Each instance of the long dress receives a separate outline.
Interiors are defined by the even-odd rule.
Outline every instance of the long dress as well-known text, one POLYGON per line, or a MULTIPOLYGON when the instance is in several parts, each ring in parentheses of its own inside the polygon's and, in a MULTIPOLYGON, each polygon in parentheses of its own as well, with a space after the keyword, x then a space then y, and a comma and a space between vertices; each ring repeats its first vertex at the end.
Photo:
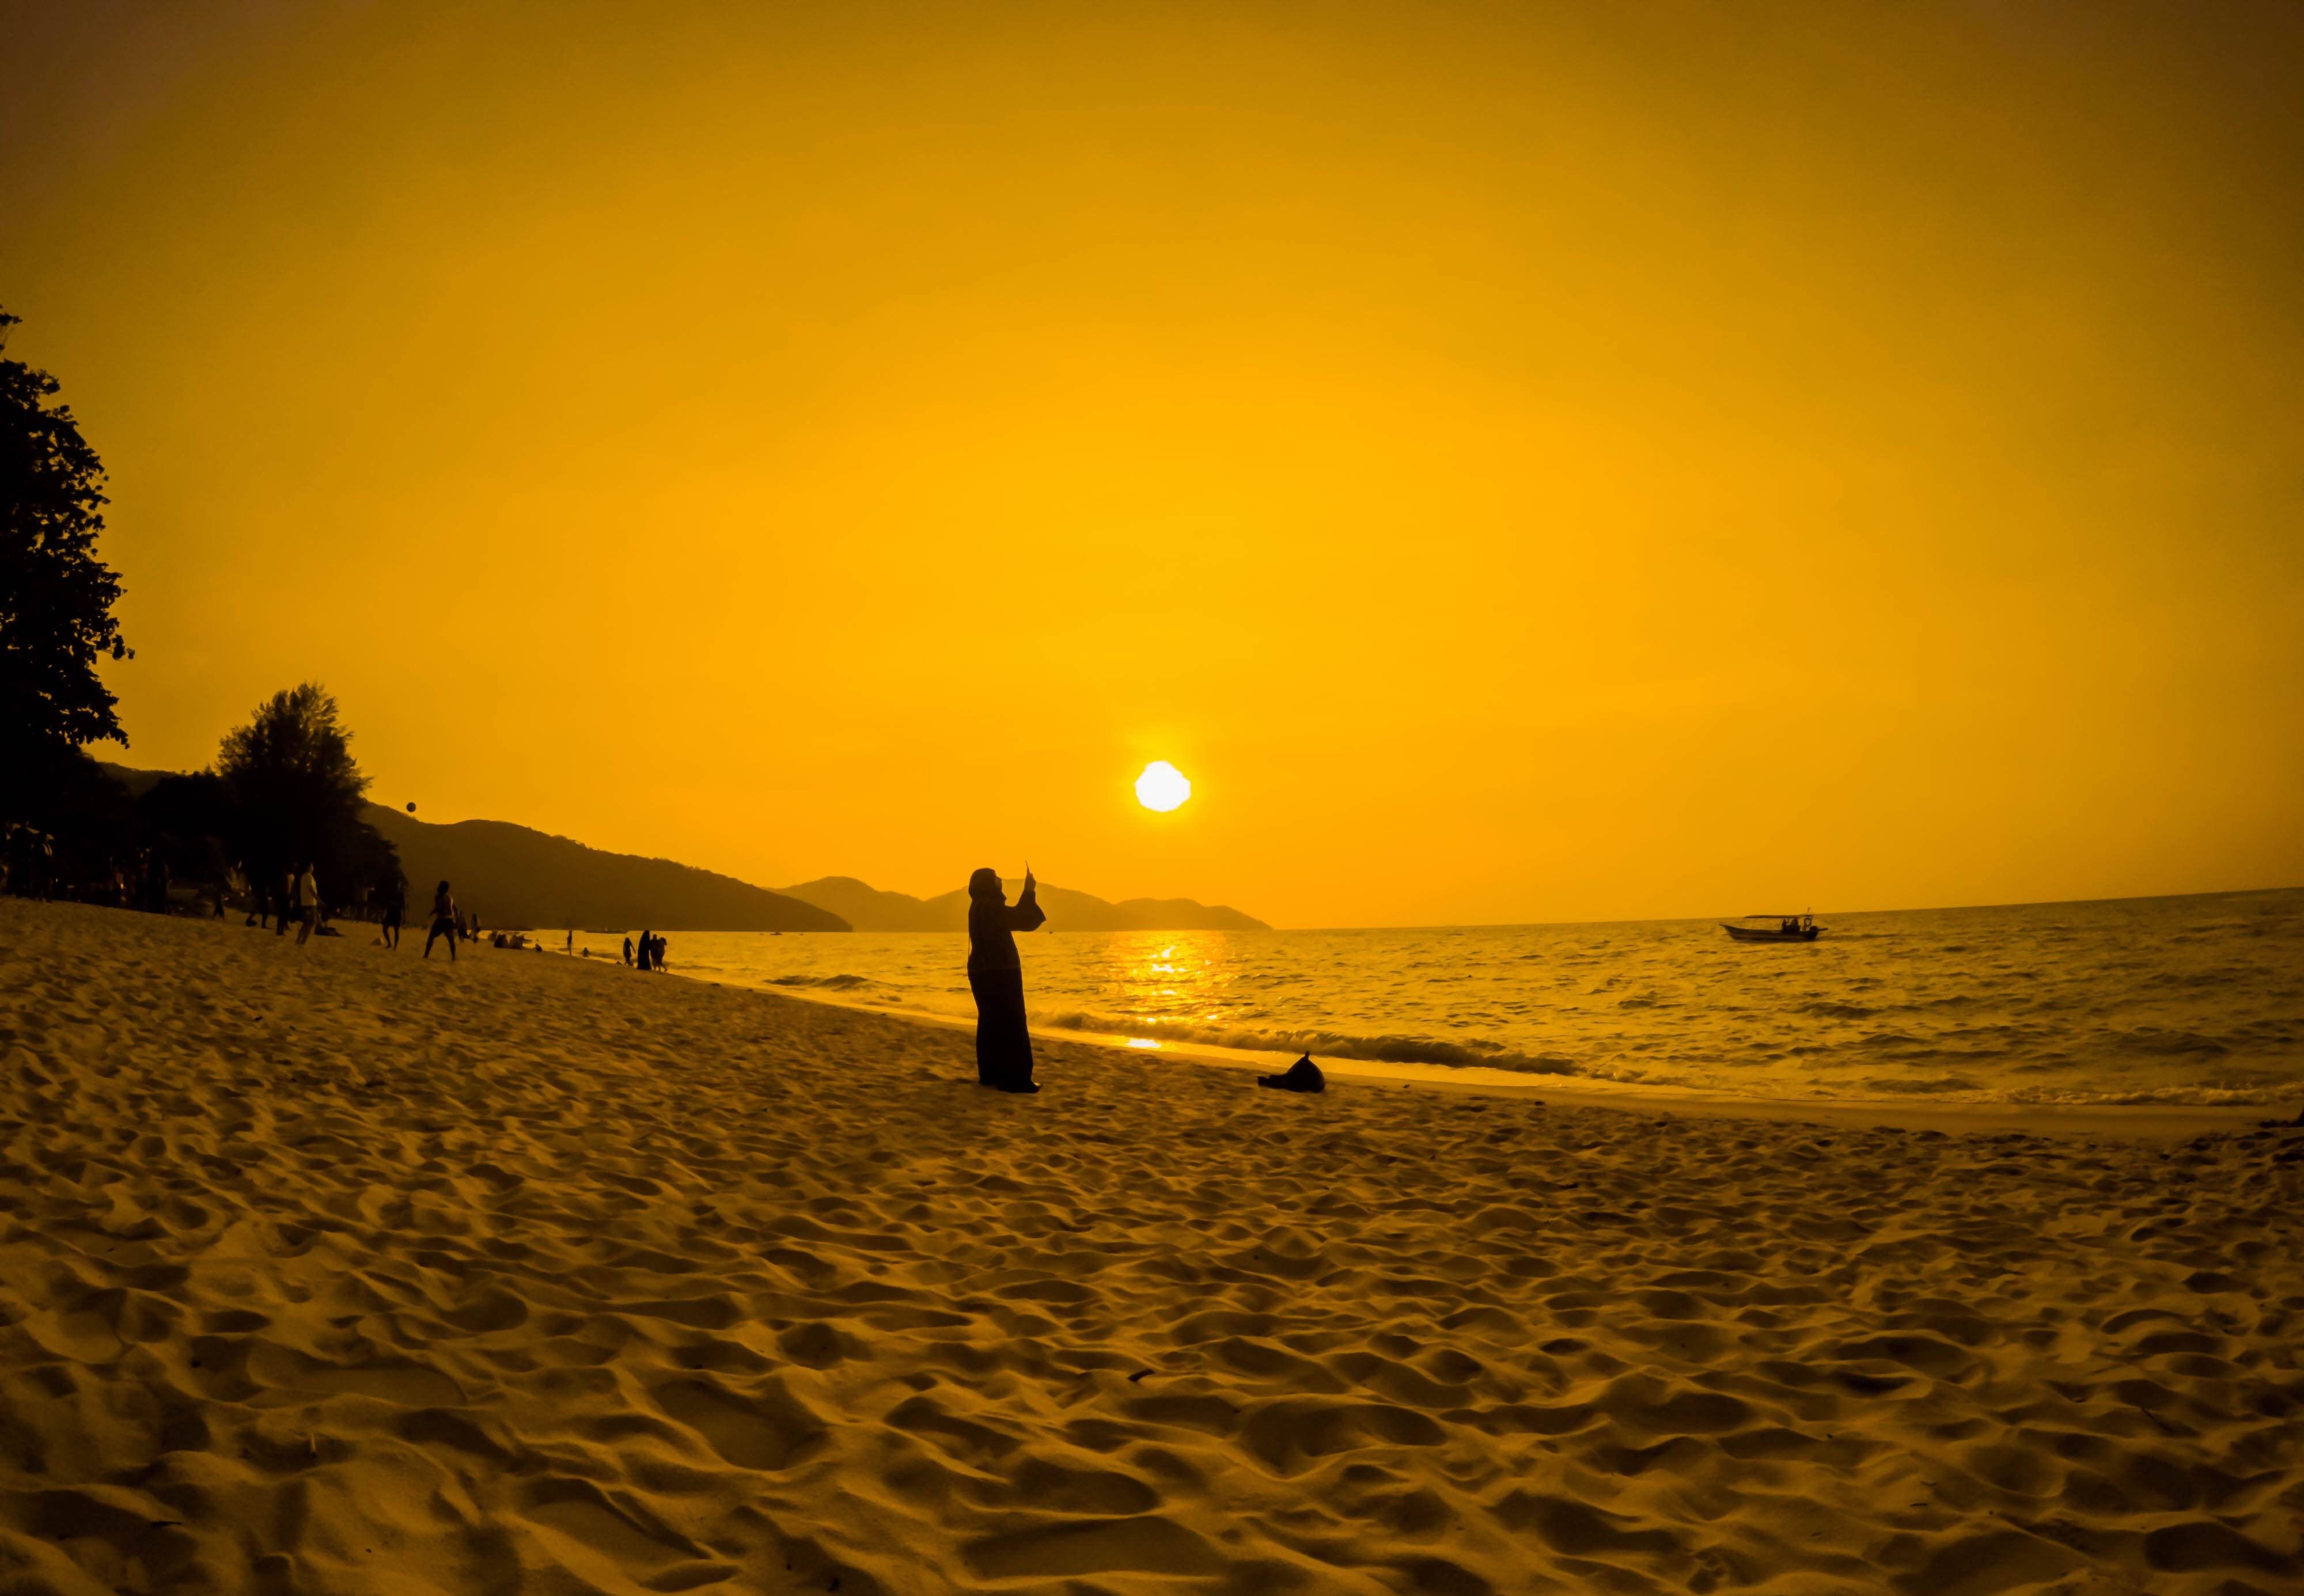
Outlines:
POLYGON ((1026 1016, 1020 960, 1012 933, 1033 931, 1046 921, 1033 891, 1028 888, 1012 908, 996 896, 971 898, 969 919, 970 941, 968 975, 978 1012, 976 1041, 979 1084, 1012 1092, 1032 1091, 1034 1062, 1026 1016))

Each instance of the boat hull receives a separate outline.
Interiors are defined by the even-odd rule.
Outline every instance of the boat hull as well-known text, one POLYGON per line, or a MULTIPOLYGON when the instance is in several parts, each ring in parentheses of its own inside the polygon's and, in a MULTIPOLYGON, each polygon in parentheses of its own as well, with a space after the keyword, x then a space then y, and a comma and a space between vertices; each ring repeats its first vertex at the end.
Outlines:
POLYGON ((1819 933, 1820 928, 1813 926, 1803 931, 1789 933, 1781 930, 1738 926, 1723 923, 1723 928, 1734 941, 1752 942, 1813 942, 1819 933))

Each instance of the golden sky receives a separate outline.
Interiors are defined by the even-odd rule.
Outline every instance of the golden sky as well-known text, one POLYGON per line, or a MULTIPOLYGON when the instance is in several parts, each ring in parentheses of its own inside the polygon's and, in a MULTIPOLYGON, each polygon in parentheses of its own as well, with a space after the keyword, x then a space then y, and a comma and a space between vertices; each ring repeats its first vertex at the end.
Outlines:
POLYGON ((486 815, 777 884, 835 872, 928 894, 986 863, 1112 896, 1189 894, 1296 925, 1591 918, 2107 896, 2304 882, 2304 13, 2291 6, 770 6, 729 4, 0 4, 0 303, 25 317, 10 351, 54 370, 112 472, 111 559, 136 659, 109 668, 137 765, 194 767, 264 695, 310 677, 339 695, 378 797, 436 821, 486 815), (1193 779, 1192 802, 1152 816, 1129 784, 1156 757, 1193 779))

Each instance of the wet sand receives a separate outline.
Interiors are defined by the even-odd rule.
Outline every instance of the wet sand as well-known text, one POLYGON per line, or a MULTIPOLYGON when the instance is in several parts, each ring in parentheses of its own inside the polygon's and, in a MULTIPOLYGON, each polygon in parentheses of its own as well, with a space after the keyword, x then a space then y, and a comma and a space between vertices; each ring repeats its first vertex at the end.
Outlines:
MULTIPOLYGON (((1947 1103, 1926 1098, 1897 1102, 1817 1097, 1791 1102, 1675 1088, 1619 1084, 1581 1076, 1537 1076, 1489 1068, 1378 1061, 1314 1055, 1330 1081, 1367 1086, 1537 1099, 1559 1106, 1607 1108, 1645 1114, 1690 1115, 1792 1122, 1855 1129, 1884 1127, 1972 1134, 2004 1131, 2164 1143, 2256 1128, 2274 1110, 2266 1107, 2159 1103, 2150 1105, 1947 1103)), ((1284 1071, 1294 1056, 1162 1040, 1152 1048, 1122 1034, 1056 1031, 1039 1026, 1035 1033, 1148 1058, 1225 1068, 1252 1074, 1284 1071)), ((970 1029, 970 1022, 923 1010, 892 1009, 821 992, 792 993, 801 1001, 868 1013, 894 1013, 909 1021, 945 1028, 970 1029)))
POLYGON ((1347 1081, 1314 1100, 1256 1090, 1238 1074, 1064 1043, 1044 1049, 1038 1098, 979 1092, 963 1032, 542 954, 385 955, 360 929, 305 947, 242 928, 1 899, 0 922, 0 1587, 28 1592, 2286 1592, 2304 1578, 2304 1133, 2235 1128, 2113 1139, 1628 1109, 1347 1081))

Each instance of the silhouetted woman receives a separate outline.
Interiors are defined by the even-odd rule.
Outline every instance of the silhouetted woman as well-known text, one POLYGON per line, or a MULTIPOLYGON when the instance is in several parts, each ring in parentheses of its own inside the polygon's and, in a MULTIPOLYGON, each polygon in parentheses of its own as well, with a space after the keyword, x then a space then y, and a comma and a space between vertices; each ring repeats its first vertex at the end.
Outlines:
POLYGON ((1014 1093, 1037 1093, 1018 952, 1012 933, 1038 929, 1046 919, 1036 902, 1036 883, 1029 869, 1016 906, 1007 905, 997 872, 987 867, 975 871, 969 882, 970 948, 967 969, 978 1015, 976 1040, 979 1084, 1014 1093))

